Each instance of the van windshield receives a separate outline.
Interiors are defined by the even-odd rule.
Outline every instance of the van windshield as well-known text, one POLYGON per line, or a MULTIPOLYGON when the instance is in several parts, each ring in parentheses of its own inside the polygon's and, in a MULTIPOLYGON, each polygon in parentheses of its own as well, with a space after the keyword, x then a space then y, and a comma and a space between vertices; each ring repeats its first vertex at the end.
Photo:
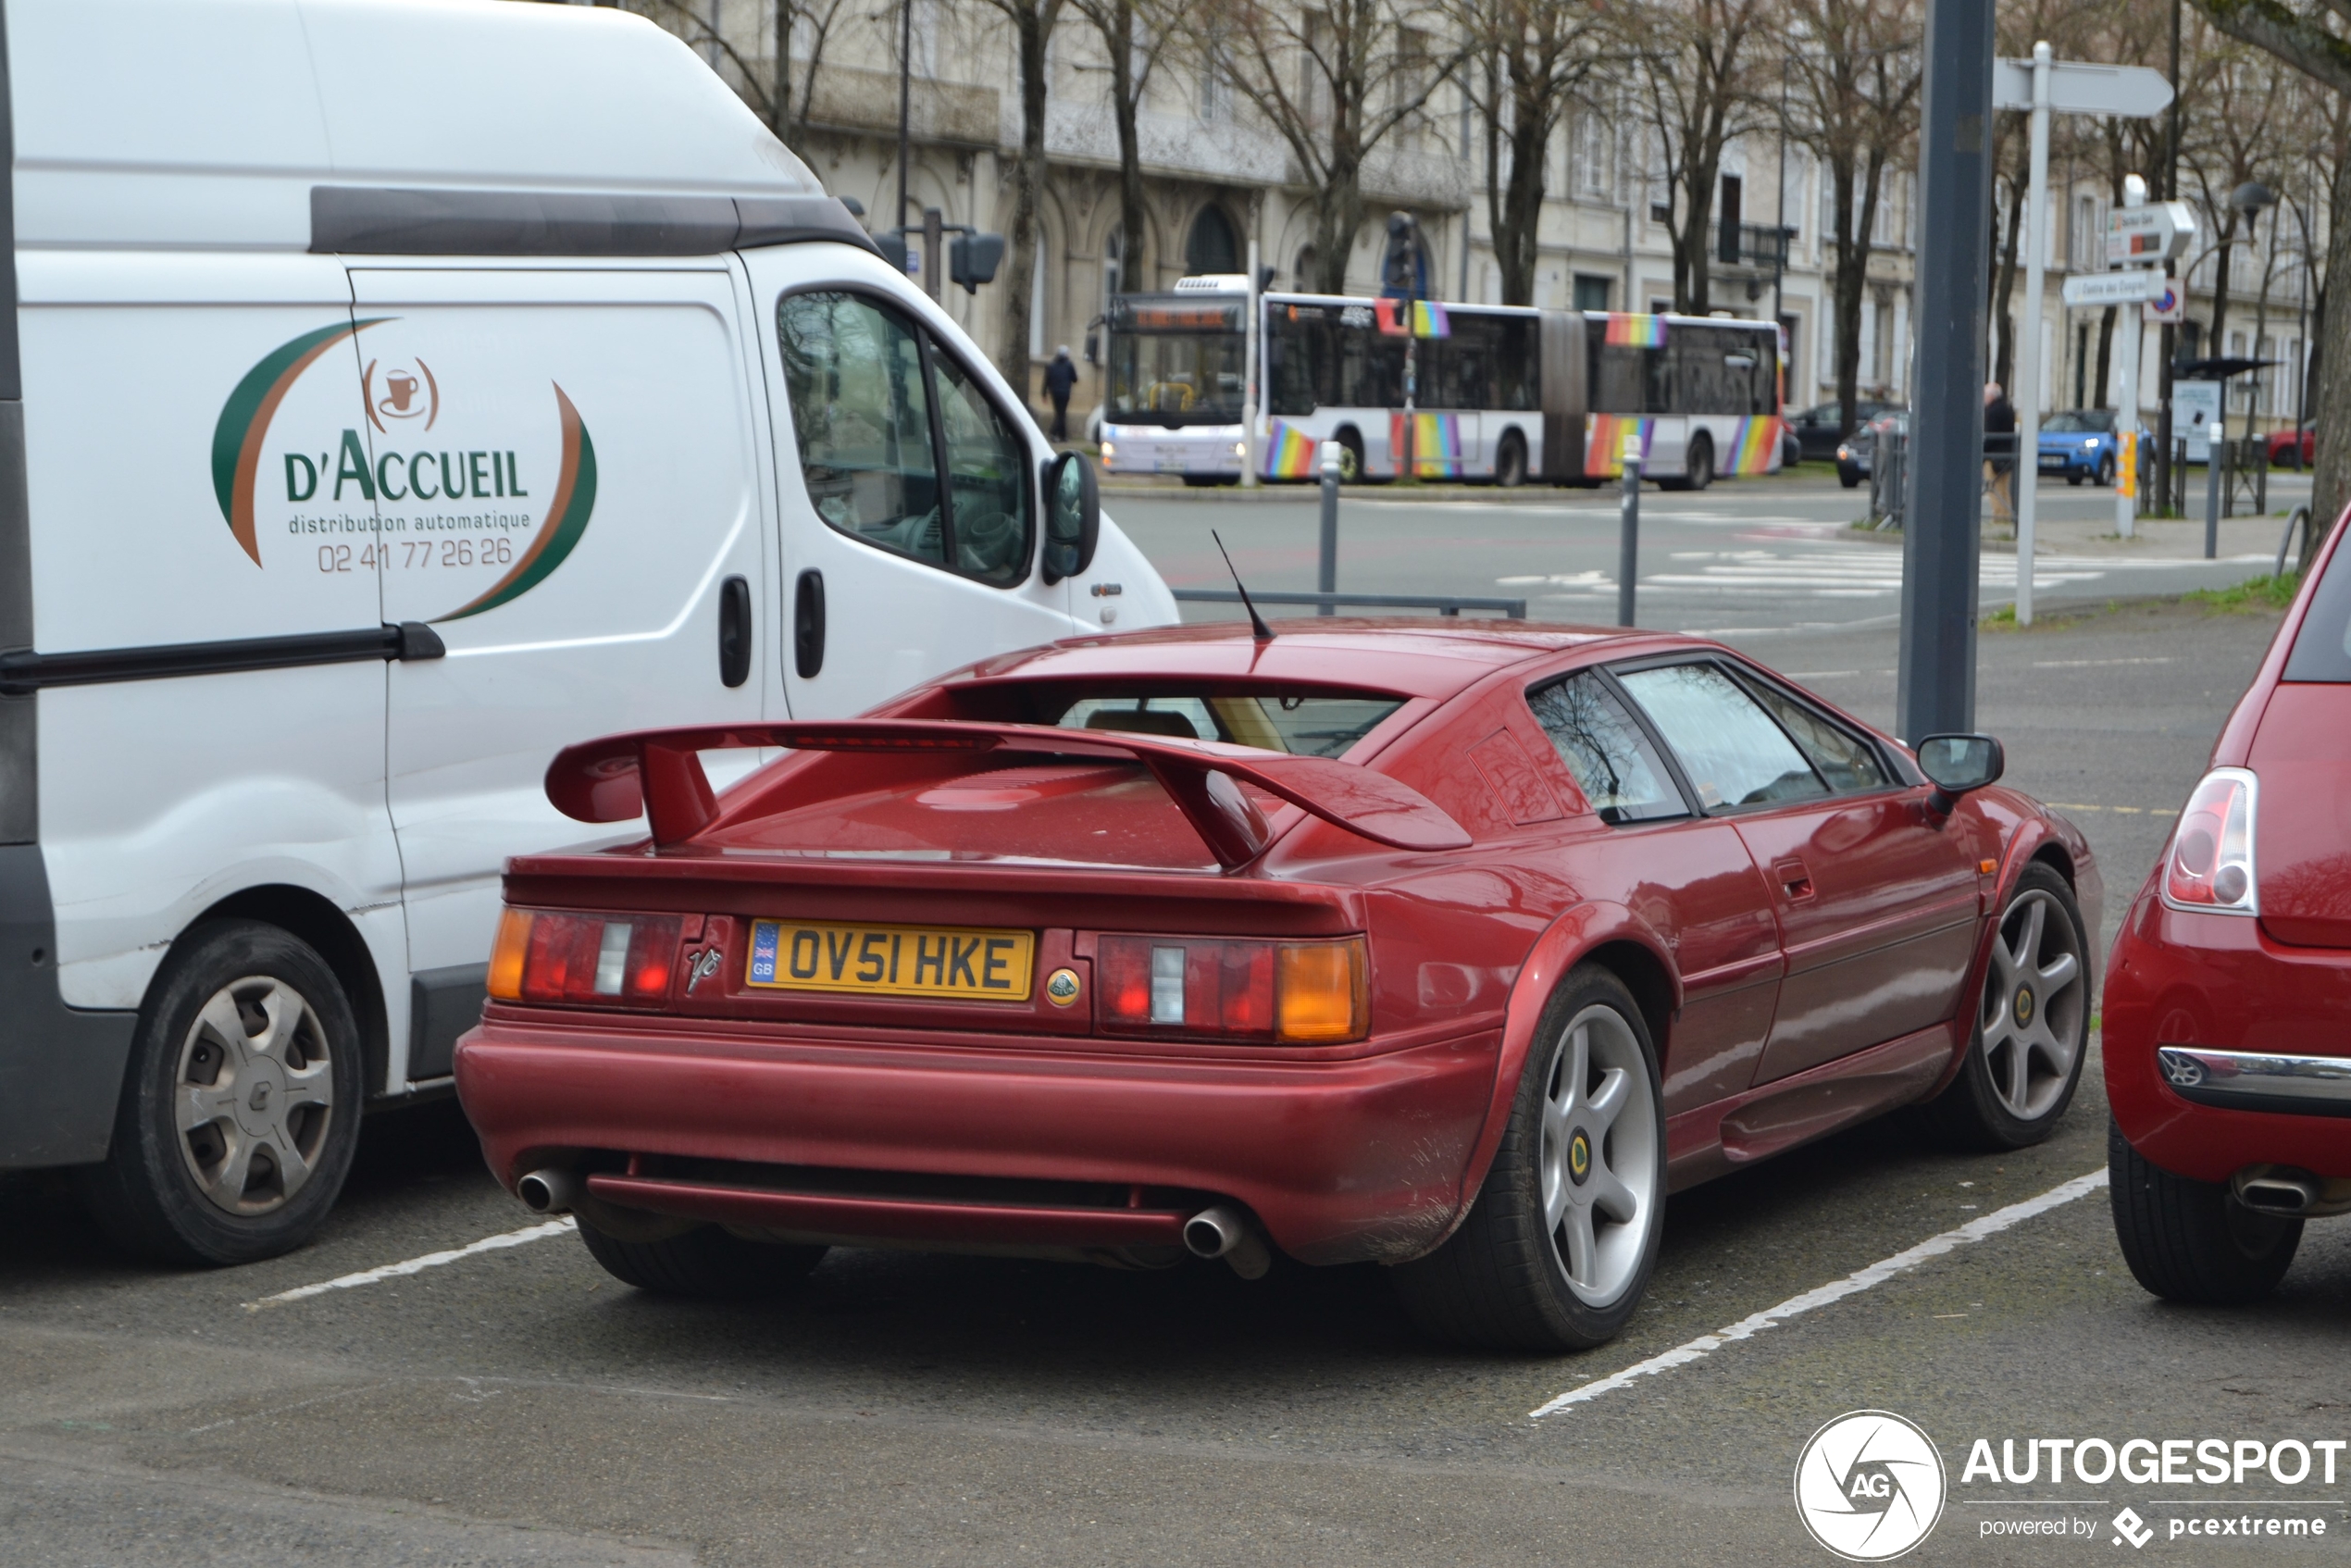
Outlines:
POLYGON ((2338 547, 2316 590, 2284 668, 2283 679, 2295 682, 2351 683, 2351 564, 2346 564, 2346 551, 2338 547))
POLYGON ((1078 694, 1039 721, 1072 729, 1123 732, 1226 742, 1272 751, 1335 758, 1341 756, 1402 704, 1401 700, 1378 694, 1239 693, 1078 694))

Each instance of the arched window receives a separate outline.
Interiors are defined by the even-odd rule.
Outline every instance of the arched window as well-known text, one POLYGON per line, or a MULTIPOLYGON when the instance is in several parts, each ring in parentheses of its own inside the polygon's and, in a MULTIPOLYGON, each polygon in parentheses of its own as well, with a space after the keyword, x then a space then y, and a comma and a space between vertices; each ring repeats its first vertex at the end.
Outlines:
POLYGON ((1186 242, 1186 269, 1188 274, 1232 274, 1241 270, 1238 239, 1230 220, 1220 207, 1211 205, 1202 208, 1191 224, 1186 242))

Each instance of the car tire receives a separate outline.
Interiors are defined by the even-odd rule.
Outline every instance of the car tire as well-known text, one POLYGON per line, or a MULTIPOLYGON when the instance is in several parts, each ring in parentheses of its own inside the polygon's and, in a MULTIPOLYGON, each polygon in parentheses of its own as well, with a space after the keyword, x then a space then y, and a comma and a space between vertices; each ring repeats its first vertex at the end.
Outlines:
POLYGON ((1527 454, 1524 439, 1513 429, 1504 435, 1496 459, 1495 482, 1500 488, 1512 489, 1524 486, 1528 475, 1527 454))
POLYGON ((804 1281, 828 1251, 825 1246, 766 1243, 745 1240, 716 1226, 706 1226, 653 1241, 628 1241, 602 1230, 585 1217, 577 1217, 578 1230, 589 1251, 610 1275, 633 1288, 659 1294, 720 1299, 745 1299, 780 1294, 804 1281))
POLYGON ((2096 483, 2101 487, 2109 487, 2114 483, 2116 475, 2116 466, 2114 458, 2110 454, 2101 457, 2096 472, 2096 483))
POLYGON ((74 1185, 90 1217, 118 1246, 164 1263, 218 1266, 278 1256, 304 1244, 333 1207, 355 1152, 364 1096, 359 1026, 339 980, 315 949, 277 926, 233 918, 202 923, 180 937, 160 969, 141 1007, 106 1161, 74 1170, 74 1185))
POLYGON ((2066 475, 2066 481, 2070 487, 2077 488, 2084 483, 2084 476, 2075 471, 2069 470, 2066 475))
POLYGON ((2055 1129, 2075 1093, 2087 1052, 2087 1036, 2092 1002, 2088 935, 2071 887, 2052 867, 2037 861, 2024 869, 2003 907, 1960 1073, 1919 1113, 1928 1130, 1946 1147, 1985 1151, 2014 1150, 2041 1142, 2055 1129))
POLYGON ((1544 1010, 1497 1154, 1467 1217, 1434 1253, 1393 1269, 1391 1277, 1405 1313, 1424 1333, 1446 1342, 1497 1350, 1549 1352, 1591 1349, 1613 1338, 1637 1308, 1660 1249, 1665 1191, 1664 1119, 1656 1051, 1636 1000, 1617 976, 1593 964, 1571 970, 1544 1010))
POLYGON ((2226 1184, 2202 1182, 2174 1175, 2143 1158, 2110 1120, 2108 1140, 2110 1201, 2119 1245, 2134 1277, 2150 1293, 2184 1305, 2242 1305, 2267 1296, 2283 1277, 2297 1250, 2304 1226, 2302 1219, 2259 1213, 2239 1203, 2226 1184))
POLYGON ((1863 476, 1857 470, 1843 465, 1838 466, 1838 475, 1841 486, 1848 491, 1859 487, 1863 476))

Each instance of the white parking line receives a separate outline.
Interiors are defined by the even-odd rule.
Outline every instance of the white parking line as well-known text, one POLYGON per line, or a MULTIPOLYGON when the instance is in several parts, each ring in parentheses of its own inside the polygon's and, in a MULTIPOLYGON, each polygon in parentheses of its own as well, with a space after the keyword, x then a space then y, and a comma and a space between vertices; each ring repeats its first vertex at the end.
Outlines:
POLYGON ((430 1253, 408 1260, 292 1289, 243 1304, 248 1312, 298 1300, 324 1293, 370 1285, 392 1278, 414 1275, 426 1269, 452 1263, 480 1253, 519 1246, 575 1230, 576 1221, 568 1216, 532 1226, 484 1238, 460 1248, 430 1253))
POLYGON ((1763 1330, 1873 1287, 1966 1244, 1978 1241, 2108 1186, 2108 1172, 2103 1167, 2035 1196, 1983 1216, 1831 1283, 1804 1293, 1611 1375, 1561 1394, 1529 1413, 1536 1420, 1628 1386, 1638 1379, 1702 1359, 1726 1344, 1750 1338, 1763 1330))

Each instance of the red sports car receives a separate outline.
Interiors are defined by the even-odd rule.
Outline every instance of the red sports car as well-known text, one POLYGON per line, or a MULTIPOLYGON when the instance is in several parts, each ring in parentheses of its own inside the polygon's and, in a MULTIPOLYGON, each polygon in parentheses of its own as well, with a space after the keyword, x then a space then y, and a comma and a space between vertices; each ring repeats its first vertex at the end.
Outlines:
POLYGON ((1998 742, 1962 735, 1905 749, 1724 647, 1681 636, 1528 627, 1315 623, 1264 640, 1218 625, 1076 641, 995 659, 906 694, 863 720, 624 735, 563 753, 547 778, 556 804, 589 822, 648 817, 649 837, 511 864, 484 1021, 458 1048, 457 1086, 496 1175, 540 1211, 572 1210, 595 1257, 632 1285, 696 1292, 777 1286, 840 1244, 1013 1251, 1141 1267, 1220 1255, 1252 1277, 1279 1251, 1307 1264, 1381 1262, 1422 1325, 1457 1342, 1549 1350, 1602 1342, 1634 1312, 1657 1253, 1664 1195, 1902 1105, 1976 1145, 2012 1148, 2044 1138, 2070 1101, 2084 1059, 2100 878, 2077 830, 1996 778, 1998 742), (790 753, 715 798, 696 753, 752 745, 790 753))
POLYGON ((2290 1266, 2306 1218, 2351 1213, 2351 567, 2340 520, 2215 747, 2209 770, 2192 793, 2158 865, 2139 892, 2114 949, 2104 1001, 2104 1063, 2115 1123, 2109 1139, 2112 1207, 2122 1251, 2141 1284, 2167 1299, 2207 1303, 2243 1302, 2268 1293, 2290 1266))

